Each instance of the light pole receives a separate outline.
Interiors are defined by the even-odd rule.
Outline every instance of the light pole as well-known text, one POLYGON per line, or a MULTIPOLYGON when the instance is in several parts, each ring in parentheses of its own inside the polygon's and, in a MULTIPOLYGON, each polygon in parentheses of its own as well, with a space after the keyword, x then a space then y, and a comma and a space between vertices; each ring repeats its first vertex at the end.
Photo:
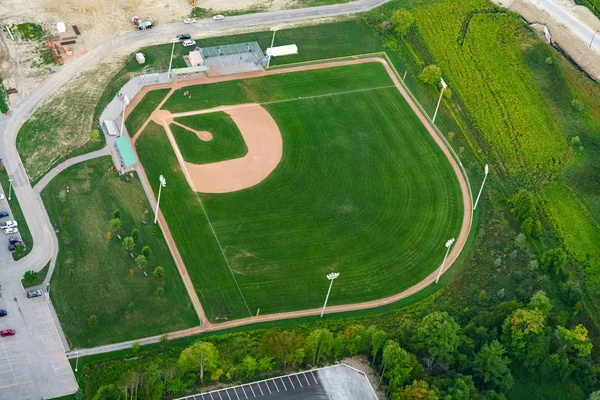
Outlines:
POLYGON ((447 88, 447 85, 443 79, 440 79, 440 84, 441 82, 442 87, 440 95, 435 111, 432 119, 432 123, 435 123, 435 121, 438 111, 442 98, 444 90, 445 89, 447 88))
POLYGON ((123 108, 123 112, 121 125, 119 137, 121 137, 123 132, 125 117, 126 106, 129 104, 129 100, 127 96, 125 95, 124 94, 122 100, 124 105, 123 108))
POLYGON ((154 224, 158 223, 157 222, 159 207, 160 198, 161 194, 161 189, 166 186, 166 181, 163 175, 160 175, 159 180, 160 181, 159 192, 157 200, 157 204, 156 208, 154 224))
POLYGON ((327 275, 327 279, 330 280, 330 286, 328 290, 324 305, 321 314, 321 316, 322 318, 327 304, 328 298, 330 294, 334 280, 339 277, 339 273, 331 273, 327 275))
POLYGON ((168 71, 168 78, 170 81, 171 77, 171 72, 172 62, 174 51, 174 45, 180 40, 175 39, 171 39, 172 46, 172 50, 170 58, 169 66, 168 71))
POLYGON ((436 284, 437 284, 440 278, 443 271, 444 266, 451 247, 453 244, 455 240, 453 237, 452 239, 448 240, 445 245, 447 248, 447 249, 443 262, 441 266, 436 280, 436 284))
POLYGON ((8 182, 9 180, 9 192, 8 199, 10 202, 11 198, 12 186, 13 179, 9 179, 8 182))
MULTIPOLYGON (((270 30, 273 31, 272 43, 271 44, 270 49, 272 50, 274 44, 275 34, 275 32, 282 28, 278 27, 271 27, 270 30)), ((267 54, 268 58, 267 61, 267 65, 266 69, 268 70, 270 63, 271 56, 267 54)))
POLYGON ((600 30, 596 31, 593 34, 592 38, 588 47, 591 48, 592 45, 595 37, 598 32, 599 34, 600 30))
POLYGON ((76 363, 75 372, 78 372, 78 364, 79 352, 76 352, 76 363))
POLYGON ((487 177, 489 172, 489 168, 487 163, 485 166, 485 172, 484 179, 481 186, 480 190, 476 199, 476 201, 474 205, 473 210, 475 210, 477 206, 487 177))

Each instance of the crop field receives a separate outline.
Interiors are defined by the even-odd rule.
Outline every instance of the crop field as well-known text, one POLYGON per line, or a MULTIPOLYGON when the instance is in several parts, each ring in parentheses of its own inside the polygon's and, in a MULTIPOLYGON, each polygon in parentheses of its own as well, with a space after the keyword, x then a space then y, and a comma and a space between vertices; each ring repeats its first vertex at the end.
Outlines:
POLYGON ((72 347, 89 347, 160 334, 197 325, 198 320, 161 231, 152 225, 152 213, 138 178, 125 182, 107 167, 113 164, 108 156, 71 167, 61 172, 41 193, 52 224, 58 228, 59 251, 55 270, 52 277, 52 300, 67 339, 72 347), (143 246, 149 246, 152 252, 147 259, 146 276, 129 254, 139 255, 143 246), (123 238, 132 235, 134 229, 138 230, 138 237, 132 250, 127 250, 122 244, 123 238), (120 227, 114 231, 108 224, 117 208, 120 212, 120 227), (164 278, 154 277, 153 270, 161 265, 166 273, 164 278), (139 224, 143 219, 148 225, 139 224))
POLYGON ((248 189, 224 194, 201 194, 191 190, 162 127, 151 122, 136 142, 138 155, 151 184, 163 173, 168 183, 161 196, 161 208, 201 301, 210 319, 215 321, 245 317, 260 310, 261 314, 322 306, 328 285, 325 275, 333 271, 341 272, 330 298, 331 305, 377 299, 397 293, 417 283, 439 266, 444 255, 444 241, 458 233, 462 220, 462 201, 457 179, 448 161, 393 84, 380 63, 358 65, 282 74, 185 88, 193 94, 192 100, 174 93, 162 107, 171 111, 187 111, 250 102, 260 102, 278 124, 283 140, 283 156, 277 168, 262 183, 248 189))
POLYGON ((534 34, 525 30, 522 20, 494 9, 492 5, 483 0, 469 0, 460 2, 448 1, 433 4, 413 11, 419 32, 452 90, 459 95, 466 107, 475 126, 481 133, 496 166, 506 173, 515 174, 519 172, 532 176, 550 177, 562 167, 567 145, 566 141, 548 108, 539 106, 545 100, 537 90, 532 77, 520 53, 523 42, 534 34))
POLYGON ((206 142, 200 140, 195 133, 175 124, 171 124, 170 128, 181 151, 184 160, 192 163, 201 164, 220 161, 242 157, 247 153, 247 147, 243 138, 237 126, 228 114, 221 112, 212 113, 176 118, 175 121, 198 131, 206 131, 213 134, 213 139, 206 142))

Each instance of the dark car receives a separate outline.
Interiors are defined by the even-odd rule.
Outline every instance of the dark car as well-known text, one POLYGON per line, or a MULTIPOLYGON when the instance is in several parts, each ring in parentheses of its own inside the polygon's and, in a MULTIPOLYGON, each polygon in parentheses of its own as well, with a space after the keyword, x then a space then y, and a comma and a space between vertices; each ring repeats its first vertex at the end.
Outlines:
POLYGON ((11 236, 10 238, 9 236, 9 243, 12 244, 16 244, 21 243, 22 245, 22 241, 21 238, 15 236, 11 236))
POLYGON ((0 317, 3 317, 7 315, 8 314, 6 310, 2 309, 0 309, 0 317))
POLYGON ((191 35, 189 34, 179 34, 178 36, 177 34, 177 39, 182 40, 186 40, 191 39, 191 35))
POLYGON ((8 246, 8 250, 11 252, 15 250, 16 248, 16 244, 9 244, 8 246))
POLYGON ((13 329, 5 329, 0 331, 0 336, 4 337, 7 336, 12 336, 16 334, 16 331, 13 329))
POLYGON ((5 211, 1 211, 0 214, 0 218, 5 218, 9 216, 9 213, 5 211))
POLYGON ((32 298, 42 296, 42 291, 38 289, 39 290, 35 290, 29 291, 27 292, 27 296, 28 298, 32 298))

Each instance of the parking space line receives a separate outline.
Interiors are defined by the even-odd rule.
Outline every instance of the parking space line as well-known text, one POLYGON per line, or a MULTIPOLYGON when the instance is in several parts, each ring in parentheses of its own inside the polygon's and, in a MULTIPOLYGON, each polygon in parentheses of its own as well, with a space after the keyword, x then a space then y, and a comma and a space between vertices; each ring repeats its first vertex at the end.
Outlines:
POLYGON ((318 384, 318 382, 314 374, 314 371, 311 371, 311 373, 313 377, 314 381, 315 379, 315 384, 318 384))
POLYGON ((268 390, 269 390, 269 394, 273 394, 272 393, 268 384, 268 381, 265 382, 265 383, 268 390))
POLYGON ((275 379, 272 380, 272 381, 276 388, 278 393, 280 392, 277 385, 276 384, 275 379))
POLYGON ((306 381, 309 386, 311 386, 309 381, 307 377, 306 378, 306 373, 305 373, 303 374, 302 374, 306 381))
POLYGON ((235 393, 238 400, 241 400, 236 390, 235 389, 234 387, 233 389, 234 393, 235 393))
POLYGON ((256 395, 253 389, 251 383, 249 386, 254 396, 255 398, 256 396, 256 395))
POLYGON ((243 386, 241 386, 243 392, 246 398, 247 400, 248 398, 248 397, 243 386))
POLYGON ((302 385, 300 380, 298 376, 298 374, 295 375, 297 379, 299 384, 300 384, 300 387, 303 387, 303 385, 302 385))
POLYGON ((222 395, 221 397, 220 391, 217 392, 219 395, 220 400, 223 400, 222 395))
POLYGON ((209 393, 211 400, 215 400, 214 399, 212 395, 212 392, 209 392, 209 393))
POLYGON ((264 396, 264 391, 263 393, 261 386, 260 388, 260 383, 257 383, 257 385, 259 389, 260 390, 262 395, 264 396))
POLYGON ((285 390, 287 391, 287 388, 282 378, 281 377, 279 378, 281 382, 282 383, 285 390))
POLYGON ((231 400, 231 398, 228 392, 228 389, 225 389, 225 393, 226 393, 229 399, 230 400, 231 400))
POLYGON ((289 381, 292 386, 292 389, 295 389, 295 387, 290 377, 288 376, 287 376, 289 381))

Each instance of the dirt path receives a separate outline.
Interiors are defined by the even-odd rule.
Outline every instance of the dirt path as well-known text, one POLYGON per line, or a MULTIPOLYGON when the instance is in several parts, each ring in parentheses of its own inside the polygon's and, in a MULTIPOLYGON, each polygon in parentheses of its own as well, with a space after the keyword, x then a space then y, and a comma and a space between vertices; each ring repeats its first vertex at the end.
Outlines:
MULTIPOLYGON (((152 89, 163 87, 178 88, 198 84, 197 80, 202 84, 230 80, 237 80, 252 77, 326 68, 374 62, 378 62, 383 65, 397 88, 444 154, 451 165, 457 177, 462 194, 463 206, 463 220, 460 232, 453 247, 448 255, 444 271, 447 271, 458 257, 466 243, 472 222, 472 199, 468 183, 463 175, 460 167, 443 141, 438 135, 426 116, 422 114, 419 108, 414 102, 395 75, 385 60, 376 57, 345 61, 334 62, 263 72, 254 72, 246 74, 209 79, 193 80, 182 82, 178 82, 173 85, 158 85, 152 89)), ((436 281, 441 264, 427 277, 415 285, 397 294, 380 299, 366 302, 334 306, 326 308, 326 313, 334 313, 374 308, 392 303, 406 298, 420 291, 436 281)), ((209 323, 203 311, 201 312, 205 330, 221 330, 254 323, 272 321, 317 315, 322 311, 320 307, 311 309, 280 313, 270 314, 218 323, 209 323)), ((170 247, 178 254, 175 243, 167 226, 166 222, 160 213, 161 225, 170 247)), ((221 110, 245 109, 247 105, 221 107, 221 110)), ((178 255, 177 259, 185 269, 182 258, 178 255)), ((135 135, 134 140, 138 138, 142 129, 135 135)), ((440 243, 441 248, 444 243, 440 243)))

